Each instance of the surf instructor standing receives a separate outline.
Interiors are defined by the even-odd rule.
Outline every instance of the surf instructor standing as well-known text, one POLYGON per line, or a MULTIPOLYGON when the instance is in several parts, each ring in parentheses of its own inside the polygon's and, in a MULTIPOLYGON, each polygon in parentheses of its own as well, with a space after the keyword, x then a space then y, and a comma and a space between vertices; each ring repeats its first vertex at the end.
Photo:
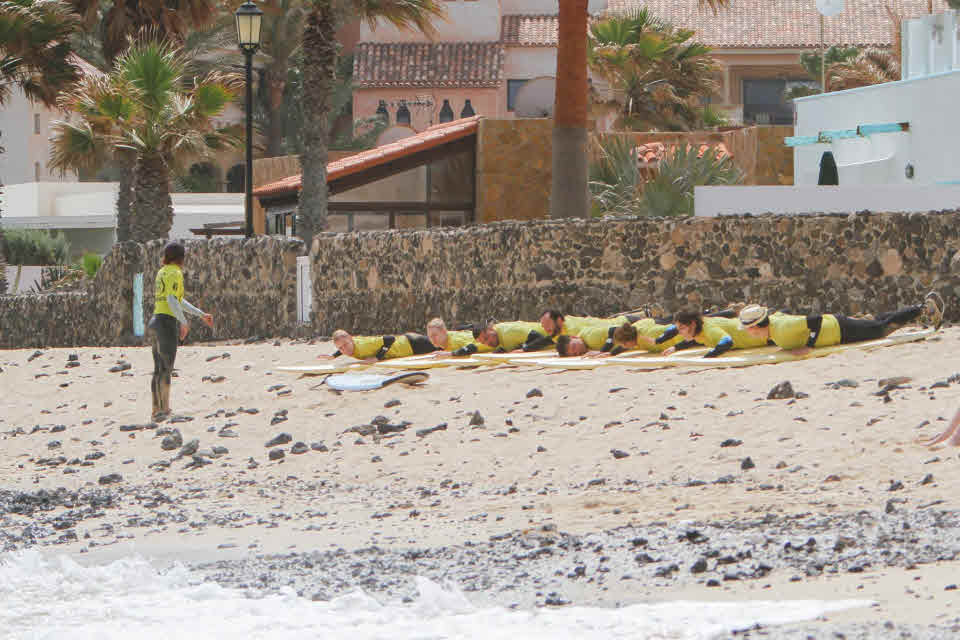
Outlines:
POLYGON ((148 325, 148 335, 151 341, 154 364, 154 370, 151 382, 152 400, 152 421, 161 422, 170 416, 170 387, 178 343, 186 338, 190 328, 184 312, 201 317, 208 327, 213 328, 213 317, 184 300, 184 279, 182 268, 186 251, 182 244, 171 242, 164 247, 162 268, 157 272, 155 283, 155 299, 154 314, 148 325))

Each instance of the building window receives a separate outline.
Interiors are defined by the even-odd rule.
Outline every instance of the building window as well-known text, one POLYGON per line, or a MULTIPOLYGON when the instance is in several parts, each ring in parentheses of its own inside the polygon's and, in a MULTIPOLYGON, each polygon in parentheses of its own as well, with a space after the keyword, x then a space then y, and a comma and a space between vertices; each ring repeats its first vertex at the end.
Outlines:
POLYGON ((385 100, 379 100, 379 103, 375 115, 382 118, 386 124, 389 124, 389 113, 387 109, 386 102, 385 100))
POLYGON ((466 99, 465 104, 461 112, 460 117, 462 118, 466 118, 475 116, 476 114, 472 106, 470 99, 466 99))
POLYGON ((444 99, 441 109, 439 113, 439 123, 445 123, 453 121, 454 117, 454 113, 448 99, 444 99))
POLYGON ((525 79, 514 79, 507 81, 507 110, 512 113, 515 109, 516 94, 522 86, 529 81, 525 79))
POLYGON ((39 162, 35 162, 34 167, 35 178, 35 182, 39 182, 41 177, 41 165, 39 162))
POLYGON ((411 125, 411 116, 410 112, 405 103, 401 103, 401 104, 397 111, 396 118, 396 123, 399 125, 411 125))
POLYGON ((245 181, 244 183, 245 167, 243 164, 236 164, 227 171, 227 193, 241 193, 245 191, 245 181))
POLYGON ((34 134, 41 134, 41 117, 39 113, 35 113, 34 116, 34 134))

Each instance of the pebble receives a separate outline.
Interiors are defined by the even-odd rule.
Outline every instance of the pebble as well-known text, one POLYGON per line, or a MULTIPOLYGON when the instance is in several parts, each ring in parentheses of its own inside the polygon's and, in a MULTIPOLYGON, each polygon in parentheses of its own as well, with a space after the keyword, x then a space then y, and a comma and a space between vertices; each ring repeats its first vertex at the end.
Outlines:
POLYGON ((116 365, 110 368, 109 372, 113 373, 117 373, 127 371, 132 369, 132 365, 126 362, 121 361, 116 365))
POLYGON ((784 381, 773 387, 767 395, 767 399, 788 399, 796 397, 796 393, 793 388, 791 383, 788 381, 784 381))
POLYGON ((285 452, 279 448, 275 448, 270 451, 268 455, 269 460, 273 461, 283 459, 285 456, 285 452))
POLYGON ((630 454, 621 450, 617 449, 611 449, 610 452, 615 459, 621 459, 629 457, 630 454))
POLYGON ((720 443, 720 448, 735 447, 742 445, 742 440, 737 439, 733 438, 729 438, 720 443))
POLYGON ((756 466, 750 457, 747 457, 742 460, 741 465, 741 470, 750 470, 755 468, 756 466))
POLYGON ((292 454, 301 454, 305 453, 309 451, 309 447, 303 442, 297 442, 292 446, 291 451, 292 454))
POLYGON ((485 421, 481 414, 477 409, 471 416, 468 426, 474 427, 478 427, 484 425, 485 421))
POLYGON ((165 451, 171 451, 180 448, 183 444, 183 438, 179 429, 173 428, 168 435, 165 436, 161 442, 161 449, 165 451))
POLYGON ((122 476, 118 473, 112 473, 101 476, 97 482, 101 485, 107 485, 122 482, 122 476))
POLYGON ((182 447, 179 453, 179 457, 189 457, 194 455, 198 451, 199 447, 199 439, 193 439, 182 446, 182 447))
POLYGON ((526 398, 543 397, 542 391, 538 388, 531 388, 526 394, 526 398))
POLYGON ((384 408, 392 408, 398 406, 402 404, 400 400, 396 399, 392 399, 384 404, 384 408))
POLYGON ((283 432, 266 442, 264 446, 268 448, 287 444, 292 442, 293 438, 291 434, 283 432))
POLYGON ((416 435, 421 438, 431 434, 439 431, 443 431, 447 430, 447 423, 444 422, 434 427, 422 429, 416 431, 416 435))
POLYGON ((328 452, 329 448, 325 444, 321 442, 313 442, 310 446, 311 450, 319 452, 328 452))

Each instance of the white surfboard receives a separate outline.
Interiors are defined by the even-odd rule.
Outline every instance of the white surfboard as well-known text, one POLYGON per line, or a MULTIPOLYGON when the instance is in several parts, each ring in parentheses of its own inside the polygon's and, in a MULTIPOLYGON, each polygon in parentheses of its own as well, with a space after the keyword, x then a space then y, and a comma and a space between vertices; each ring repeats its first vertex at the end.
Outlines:
POLYGON ((422 383, 429 378, 429 374, 422 372, 406 372, 401 374, 389 375, 383 375, 371 373, 348 373, 332 375, 325 380, 327 386, 333 389, 343 391, 363 391, 377 389, 397 382, 409 385, 422 383))
POLYGON ((366 368, 368 366, 364 363, 352 362, 345 362, 341 364, 326 364, 304 365, 282 366, 273 368, 274 371, 287 373, 291 373, 305 375, 322 375, 336 373, 341 373, 349 370, 366 368))
POLYGON ((496 364, 490 361, 475 360, 469 357, 449 357, 447 358, 426 358, 385 360, 374 363, 377 367, 412 370, 420 370, 455 366, 480 366, 496 364))

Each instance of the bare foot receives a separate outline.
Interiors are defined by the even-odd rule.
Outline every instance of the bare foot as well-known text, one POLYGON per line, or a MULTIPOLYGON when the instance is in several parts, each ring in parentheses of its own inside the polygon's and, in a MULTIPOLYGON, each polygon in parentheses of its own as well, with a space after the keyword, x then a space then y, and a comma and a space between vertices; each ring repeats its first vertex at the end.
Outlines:
POLYGON ((923 446, 931 447, 945 442, 947 446, 960 446, 960 410, 958 410, 948 428, 938 435, 931 439, 917 441, 923 446))

